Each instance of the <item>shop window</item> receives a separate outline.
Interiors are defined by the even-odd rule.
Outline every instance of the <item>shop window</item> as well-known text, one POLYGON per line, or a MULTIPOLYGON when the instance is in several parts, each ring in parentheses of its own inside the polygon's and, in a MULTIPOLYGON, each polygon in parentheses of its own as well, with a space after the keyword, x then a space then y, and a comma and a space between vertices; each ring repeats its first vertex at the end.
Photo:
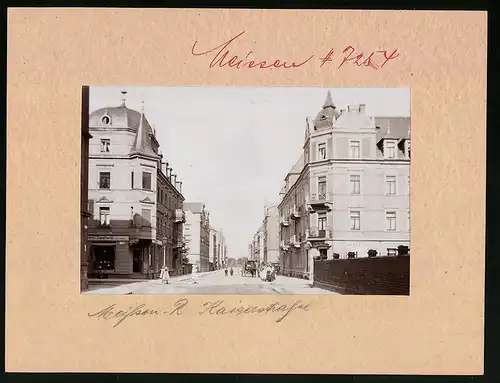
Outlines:
POLYGON ((95 255, 94 268, 97 270, 114 270, 115 266, 115 250, 114 246, 94 246, 94 257, 95 255))

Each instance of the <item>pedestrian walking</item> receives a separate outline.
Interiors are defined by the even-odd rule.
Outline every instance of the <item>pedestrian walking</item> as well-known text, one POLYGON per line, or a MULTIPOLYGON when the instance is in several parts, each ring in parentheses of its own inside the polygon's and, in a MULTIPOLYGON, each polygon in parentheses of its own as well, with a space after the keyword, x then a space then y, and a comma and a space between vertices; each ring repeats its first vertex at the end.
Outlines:
POLYGON ((169 280, 170 278, 169 273, 169 269, 166 265, 162 270, 161 275, 162 284, 163 283, 169 284, 169 280))
POLYGON ((228 276, 228 270, 226 266, 225 271, 225 276, 228 276))
POLYGON ((193 282, 193 284, 197 284, 198 282, 198 267, 193 267, 192 270, 191 279, 193 282))
POLYGON ((233 269, 231 266, 230 271, 230 275, 233 276, 233 269))

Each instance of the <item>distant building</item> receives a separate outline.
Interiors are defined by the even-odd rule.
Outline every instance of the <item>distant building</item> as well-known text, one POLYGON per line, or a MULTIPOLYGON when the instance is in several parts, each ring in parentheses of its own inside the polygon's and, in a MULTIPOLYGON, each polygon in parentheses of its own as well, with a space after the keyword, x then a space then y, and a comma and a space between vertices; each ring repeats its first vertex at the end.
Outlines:
POLYGON ((157 261, 159 265, 168 267, 171 275, 179 275, 185 272, 182 261, 182 256, 185 246, 183 234, 183 225, 186 221, 185 214, 183 207, 184 198, 182 194, 182 182, 177 181, 177 175, 172 173, 172 169, 166 161, 158 170, 157 175, 158 179, 157 186, 157 237, 159 250, 155 252, 161 256, 157 261))
POLYGON ((252 241, 249 246, 249 259, 257 260, 259 264, 275 263, 279 261, 279 211, 277 205, 269 205, 264 208, 264 216, 262 224, 254 235, 252 241))
POLYGON ((264 244, 264 253, 263 257, 265 263, 277 263, 279 260, 279 211, 277 205, 272 205, 265 208, 265 216, 263 224, 264 244))
POLYGON ((281 268, 286 275, 311 278, 314 258, 353 257, 367 257, 368 250, 376 250, 379 255, 396 255, 398 246, 409 246, 410 214, 409 210, 410 160, 410 119, 405 117, 368 117, 365 112, 365 105, 351 105, 338 112, 329 91, 325 103, 315 119, 307 119, 303 152, 300 158, 285 178, 285 184, 280 194, 282 198, 279 205, 280 223, 280 256, 281 268))
POLYGON ((158 277, 164 262, 172 266, 172 272, 176 273, 179 265, 177 251, 173 249, 174 241, 174 232, 181 230, 182 205, 183 198, 178 183, 162 170, 162 159, 155 133, 144 112, 144 107, 140 112, 127 108, 124 92, 122 102, 118 107, 104 107, 91 113, 89 119, 89 128, 92 135, 89 146, 89 166, 88 193, 92 219, 89 223, 89 238, 91 258, 88 268, 89 276, 129 278, 153 278, 158 277))
POLYGON ((191 264, 200 271, 205 272, 210 270, 210 223, 209 214, 203 203, 195 202, 184 202, 184 209, 186 214, 185 235, 188 250, 187 254, 190 265, 191 264))

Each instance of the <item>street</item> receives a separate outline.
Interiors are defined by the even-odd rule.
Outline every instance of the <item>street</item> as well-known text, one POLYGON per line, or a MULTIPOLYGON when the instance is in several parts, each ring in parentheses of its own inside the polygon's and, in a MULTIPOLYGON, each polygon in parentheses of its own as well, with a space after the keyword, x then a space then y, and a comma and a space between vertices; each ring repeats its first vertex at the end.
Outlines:
POLYGON ((214 272, 198 273, 198 283, 194 284, 191 275, 187 275, 171 278, 169 284, 164 284, 159 279, 149 281, 130 283, 116 287, 95 289, 85 293, 88 294, 109 294, 113 295, 134 294, 193 294, 197 295, 204 294, 238 294, 249 295, 272 294, 306 294, 310 295, 323 294, 337 294, 323 289, 310 287, 310 281, 302 279, 287 277, 278 275, 273 283, 263 282, 260 278, 247 276, 243 276, 238 272, 231 276, 225 276, 224 270, 212 271, 214 272))

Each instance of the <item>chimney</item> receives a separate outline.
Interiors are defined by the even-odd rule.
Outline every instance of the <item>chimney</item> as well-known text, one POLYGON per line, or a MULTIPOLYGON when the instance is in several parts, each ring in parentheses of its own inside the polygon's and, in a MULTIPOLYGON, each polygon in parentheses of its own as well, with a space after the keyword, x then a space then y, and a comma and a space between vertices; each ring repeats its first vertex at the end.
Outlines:
POLYGON ((177 183, 176 178, 177 180, 177 175, 176 174, 172 174, 172 175, 174 178, 174 184, 176 184, 177 183))
POLYGON ((125 106, 126 104, 126 99, 127 91, 124 89, 121 90, 122 97, 121 101, 121 103, 122 101, 121 106, 125 106))
POLYGON ((346 110, 344 107, 343 110, 342 108, 340 112, 341 114, 342 116, 346 111, 346 110))
POLYGON ((366 106, 365 104, 360 104, 359 107, 359 112, 363 114, 365 114, 365 110, 366 106))
POLYGON ((179 184, 179 192, 182 193, 182 181, 180 181, 179 184))
POLYGON ((172 171, 173 169, 171 167, 167 167, 167 176, 169 179, 169 181, 171 181, 172 171))

